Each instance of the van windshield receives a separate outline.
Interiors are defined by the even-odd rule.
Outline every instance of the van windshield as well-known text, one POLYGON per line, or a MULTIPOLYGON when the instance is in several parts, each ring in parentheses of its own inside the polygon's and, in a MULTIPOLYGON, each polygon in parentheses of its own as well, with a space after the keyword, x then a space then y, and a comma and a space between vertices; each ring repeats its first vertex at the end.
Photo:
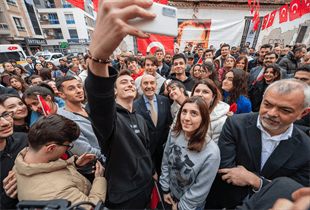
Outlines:
POLYGON ((41 55, 43 56, 45 60, 50 60, 51 55, 41 55))
POLYGON ((2 63, 8 61, 9 59, 13 59, 17 61, 25 61, 26 59, 22 53, 17 51, 13 52, 0 52, 0 63, 2 63))

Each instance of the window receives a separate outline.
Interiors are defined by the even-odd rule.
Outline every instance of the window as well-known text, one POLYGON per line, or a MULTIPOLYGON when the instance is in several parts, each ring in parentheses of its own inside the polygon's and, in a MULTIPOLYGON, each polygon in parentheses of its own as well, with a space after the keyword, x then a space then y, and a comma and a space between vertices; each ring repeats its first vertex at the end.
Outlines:
POLYGON ((70 35, 71 39, 78 39, 78 37, 77 30, 75 29, 70 29, 68 30, 70 35))
POLYGON ((91 7, 87 6, 87 10, 90 15, 93 16, 94 16, 93 11, 93 9, 91 7))
POLYGON ((88 39, 91 40, 90 31, 88 30, 87 29, 88 39))
POLYGON ((16 52, 0 52, 0 63, 2 63, 8 61, 9 59, 13 59, 17 61, 24 61, 26 59, 22 53, 18 51, 14 51, 16 52))
POLYGON ((18 6, 15 0, 6 0, 7 4, 15 6, 18 6))
POLYGON ((59 24, 59 21, 57 13, 48 13, 48 16, 51 24, 59 24))
POLYGON ((4 23, 0 23, 0 29, 9 29, 8 24, 4 23))
POLYGON ((75 22, 73 14, 65 14, 66 23, 69 24, 75 24, 75 22))
POLYGON ((59 28, 57 29, 53 29, 54 39, 63 39, 63 35, 61 29, 59 28))
POLYGON ((85 24, 88 25, 87 18, 88 17, 84 16, 85 24))
POLYGON ((55 4, 54 0, 45 0, 45 8, 56 8, 55 5, 55 4))
POLYGON ((63 8, 72 8, 72 5, 68 2, 66 0, 62 0, 62 4, 63 8))
POLYGON ((13 17, 14 21, 18 31, 26 31, 24 25, 23 27, 21 18, 13 17))

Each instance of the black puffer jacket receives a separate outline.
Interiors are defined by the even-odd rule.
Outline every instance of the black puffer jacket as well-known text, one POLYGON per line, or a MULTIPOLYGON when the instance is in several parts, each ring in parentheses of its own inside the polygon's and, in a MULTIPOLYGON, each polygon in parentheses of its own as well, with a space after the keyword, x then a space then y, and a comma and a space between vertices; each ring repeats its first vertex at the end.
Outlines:
POLYGON ((295 72, 296 70, 300 65, 301 61, 300 59, 296 60, 294 55, 290 50, 281 60, 279 63, 279 66, 283 69, 287 70, 287 74, 290 74, 295 72))

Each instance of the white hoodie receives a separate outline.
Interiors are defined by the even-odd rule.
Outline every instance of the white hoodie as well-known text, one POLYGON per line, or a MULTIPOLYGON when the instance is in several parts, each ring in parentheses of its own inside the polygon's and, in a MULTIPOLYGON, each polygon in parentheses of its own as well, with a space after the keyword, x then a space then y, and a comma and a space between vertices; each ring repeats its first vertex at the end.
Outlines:
POLYGON ((211 122, 207 134, 213 139, 215 143, 218 143, 218 140, 223 126, 225 122, 227 117, 226 115, 229 111, 230 106, 227 103, 220 101, 215 107, 210 115, 210 120, 211 122))

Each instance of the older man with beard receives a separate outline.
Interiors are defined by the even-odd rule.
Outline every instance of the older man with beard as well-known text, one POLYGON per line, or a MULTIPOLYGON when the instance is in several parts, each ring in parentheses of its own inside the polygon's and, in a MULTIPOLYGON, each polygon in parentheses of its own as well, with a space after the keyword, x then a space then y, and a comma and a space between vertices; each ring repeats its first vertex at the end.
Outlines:
POLYGON ((233 208, 263 188, 270 182, 279 177, 289 177, 304 186, 309 186, 310 141, 308 136, 294 125, 293 122, 300 119, 309 112, 310 98, 310 88, 304 83, 294 79, 282 80, 273 83, 267 88, 260 108, 259 113, 253 113, 233 116, 228 118, 225 123, 218 143, 221 153, 221 161, 219 173, 213 185, 207 201, 206 207, 211 209, 224 208, 233 208))

